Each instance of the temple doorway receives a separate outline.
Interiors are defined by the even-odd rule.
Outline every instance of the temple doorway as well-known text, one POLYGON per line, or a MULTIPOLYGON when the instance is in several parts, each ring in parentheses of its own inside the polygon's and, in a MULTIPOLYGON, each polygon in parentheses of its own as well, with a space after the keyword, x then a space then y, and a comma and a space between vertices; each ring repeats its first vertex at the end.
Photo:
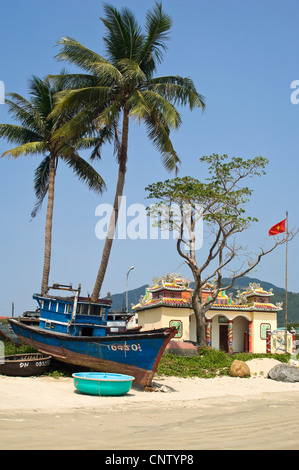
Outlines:
POLYGON ((250 321, 249 318, 242 315, 238 315, 235 317, 230 319, 223 315, 215 315, 209 322, 209 334, 211 347, 228 353, 244 352, 249 351, 249 325, 250 321))
POLYGON ((220 324, 219 327, 219 348, 221 351, 228 352, 228 325, 226 324, 220 324))

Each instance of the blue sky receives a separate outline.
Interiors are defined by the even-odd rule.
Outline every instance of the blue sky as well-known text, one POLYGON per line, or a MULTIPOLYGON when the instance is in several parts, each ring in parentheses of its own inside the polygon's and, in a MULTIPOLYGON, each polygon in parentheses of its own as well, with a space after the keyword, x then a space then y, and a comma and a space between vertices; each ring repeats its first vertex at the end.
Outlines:
MULTIPOLYGON (((260 155, 269 159, 267 175, 249 182, 254 191, 247 211, 259 219, 242 238, 242 243, 251 251, 257 251, 259 246, 270 246, 273 240, 268 236, 269 227, 284 218, 288 209, 290 227, 298 227, 299 106, 291 103, 291 82, 299 79, 298 54, 299 34, 298 25, 299 3, 295 0, 252 0, 248 1, 230 0, 163 0, 163 7, 173 20, 173 28, 164 61, 156 75, 172 74, 191 77, 200 93, 206 97, 206 112, 182 110, 183 125, 173 136, 173 142, 182 161, 179 176, 190 175, 201 178, 205 171, 198 158, 215 153, 248 158, 260 155)), ((70 71, 75 70, 53 58, 59 49, 54 45, 64 34, 73 37, 91 49, 104 55, 104 28, 98 17, 103 15, 103 2, 92 0, 53 0, 49 3, 32 0, 12 0, 1 5, 1 55, 0 78, 4 83, 6 92, 16 92, 26 96, 28 80, 33 74, 41 77, 59 72, 64 65, 70 71)), ((0 241, 0 315, 10 315, 13 300, 16 314, 35 307, 31 294, 40 290, 44 245, 45 205, 36 218, 31 221, 30 214, 35 202, 33 187, 34 171, 40 160, 30 156, 14 160, 0 159, 1 220, 0 241)), ((99 219, 95 214, 96 207, 103 203, 112 204, 116 181, 117 167, 111 148, 106 147, 102 161, 96 167, 106 181, 108 189, 103 196, 95 195, 77 180, 63 164, 58 167, 56 186, 52 260, 50 282, 82 284, 84 294, 92 292, 104 242, 95 237, 95 227, 99 219)), ((190 277, 187 267, 181 266, 182 259, 177 255, 174 242, 162 240, 115 240, 108 270, 101 294, 124 292, 126 273, 131 266, 135 267, 129 278, 129 289, 151 282, 154 276, 176 271, 190 277)), ((128 206, 134 203, 146 204, 144 188, 150 183, 171 177, 163 168, 158 152, 148 141, 143 127, 132 123, 130 128, 128 169, 125 191, 128 206)), ((283 245, 264 259, 251 276, 285 287, 285 249, 283 245)), ((297 269, 299 254, 299 237, 289 244, 288 263, 288 289, 299 293, 297 269)), ((112 1, 117 8, 125 6, 132 10, 142 25, 146 12, 155 4, 136 0, 112 1)), ((11 122, 5 106, 0 104, 0 123, 11 122)), ((0 154, 8 148, 6 141, 0 141, 0 154)))

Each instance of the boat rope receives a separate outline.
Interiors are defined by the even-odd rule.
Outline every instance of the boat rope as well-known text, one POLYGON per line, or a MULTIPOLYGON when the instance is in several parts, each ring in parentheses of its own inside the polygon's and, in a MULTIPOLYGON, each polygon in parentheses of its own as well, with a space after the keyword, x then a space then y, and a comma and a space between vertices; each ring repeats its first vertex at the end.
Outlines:
POLYGON ((67 331, 69 335, 74 335, 75 337, 76 333, 76 330, 75 319, 72 318, 72 319, 68 321, 67 326, 67 331), (74 331, 72 334, 70 331, 70 327, 72 326, 74 327, 74 331))

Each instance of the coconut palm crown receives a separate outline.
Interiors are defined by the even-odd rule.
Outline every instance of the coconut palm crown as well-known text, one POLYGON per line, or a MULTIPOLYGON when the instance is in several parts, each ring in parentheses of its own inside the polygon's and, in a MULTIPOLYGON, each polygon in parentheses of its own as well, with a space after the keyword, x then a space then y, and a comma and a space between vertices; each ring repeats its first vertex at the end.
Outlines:
MULTIPOLYGON (((70 90, 60 93, 54 112, 55 116, 64 111, 76 112, 76 116, 58 131, 58 135, 68 135, 75 138, 88 121, 97 127, 98 144, 94 149, 92 157, 100 156, 102 144, 113 137, 116 155, 119 167, 113 214, 103 252, 102 259, 92 296, 93 300, 98 297, 107 267, 124 186, 128 153, 129 120, 132 118, 145 124, 148 136, 161 154, 163 166, 169 171, 177 171, 180 160, 171 141, 170 132, 181 125, 181 117, 176 107, 188 105, 191 109, 205 107, 204 98, 197 92, 192 79, 178 76, 153 77, 157 67, 162 61, 172 23, 171 19, 163 10, 161 4, 156 3, 155 7, 147 13, 144 30, 139 26, 133 14, 126 7, 120 11, 110 5, 104 4, 105 16, 101 19, 105 27, 106 34, 103 39, 106 47, 106 58, 87 48, 73 38, 64 37, 59 42, 61 49, 56 58, 76 65, 82 69, 84 73, 65 75, 64 80, 70 90)), ((52 76, 52 79, 59 81, 59 77, 52 76)))
POLYGON ((82 132, 74 139, 56 137, 54 133, 72 117, 69 113, 62 113, 58 116, 52 116, 56 93, 62 90, 60 82, 59 86, 50 83, 49 79, 43 79, 33 76, 29 83, 29 92, 30 96, 28 100, 16 93, 9 93, 6 102, 10 114, 21 124, 0 124, 0 138, 4 139, 10 144, 18 145, 6 151, 0 156, 16 158, 20 156, 33 155, 41 156, 42 160, 35 171, 34 188, 37 200, 31 217, 35 216, 47 194, 48 198, 46 221, 44 259, 41 289, 42 294, 47 293, 50 268, 54 197, 55 177, 59 160, 63 160, 73 171, 80 180, 87 184, 89 188, 99 193, 103 192, 105 184, 102 178, 90 164, 78 154, 78 150, 89 148, 97 143, 97 139, 89 135, 83 136, 82 132))

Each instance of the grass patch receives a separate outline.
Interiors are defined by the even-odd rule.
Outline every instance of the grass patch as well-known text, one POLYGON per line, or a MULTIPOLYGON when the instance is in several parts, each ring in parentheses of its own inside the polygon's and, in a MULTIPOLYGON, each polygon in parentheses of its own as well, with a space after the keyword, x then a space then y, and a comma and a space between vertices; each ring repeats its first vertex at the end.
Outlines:
POLYGON ((4 343, 4 347, 5 355, 14 355, 18 354, 35 353, 37 352, 33 347, 26 345, 25 344, 18 347, 9 341, 5 341, 4 343))
POLYGON ((258 354, 240 353, 230 355, 224 352, 211 349, 199 351, 198 356, 187 357, 170 354, 164 354, 158 366, 157 371, 159 375, 183 377, 185 378, 189 377, 212 378, 218 376, 228 375, 231 364, 236 359, 245 362, 252 359, 261 358, 273 358, 282 362, 286 363, 290 360, 290 355, 280 354, 258 354))

